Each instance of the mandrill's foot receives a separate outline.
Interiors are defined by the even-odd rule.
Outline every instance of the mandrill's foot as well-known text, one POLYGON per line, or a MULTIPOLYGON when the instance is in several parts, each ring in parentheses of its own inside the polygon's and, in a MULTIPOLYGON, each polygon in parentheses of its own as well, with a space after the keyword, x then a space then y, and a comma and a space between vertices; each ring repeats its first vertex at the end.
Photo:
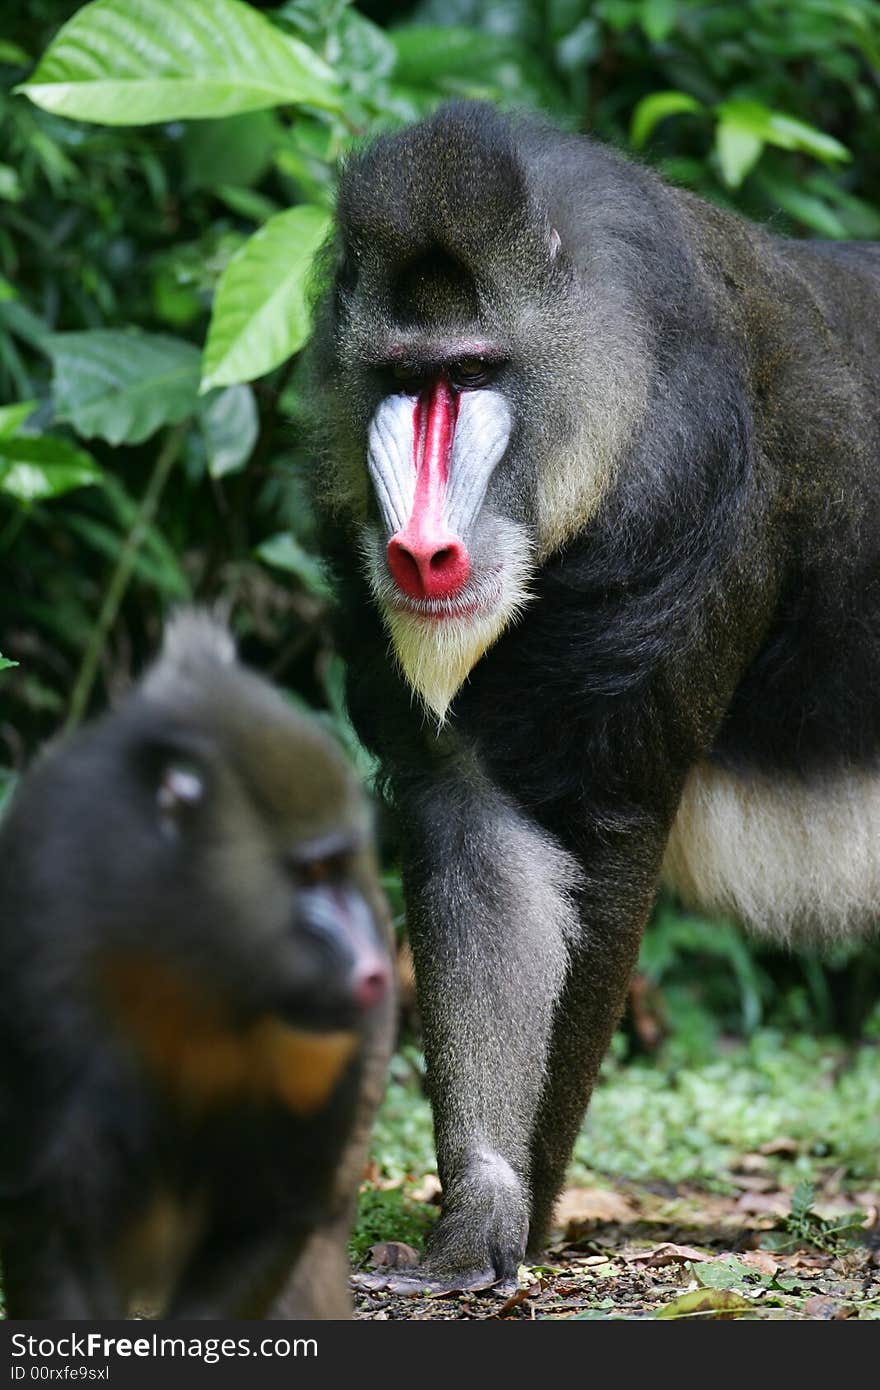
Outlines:
POLYGON ((483 1152, 470 1163, 465 1174, 450 1187, 442 1216, 430 1238, 424 1262, 416 1268, 378 1271, 353 1277, 357 1289, 384 1290, 397 1295, 442 1294, 489 1289, 507 1297, 517 1289, 517 1273, 524 1254, 528 1230, 528 1197, 510 1165, 497 1154, 483 1152))

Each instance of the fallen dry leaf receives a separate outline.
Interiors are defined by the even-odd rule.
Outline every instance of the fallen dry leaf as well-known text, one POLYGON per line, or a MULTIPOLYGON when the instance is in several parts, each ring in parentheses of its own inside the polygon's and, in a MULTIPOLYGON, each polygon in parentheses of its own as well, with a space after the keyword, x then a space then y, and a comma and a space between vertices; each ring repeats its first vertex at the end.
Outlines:
POLYGON ((768 1158, 761 1152, 755 1153, 746 1153, 740 1156, 734 1167, 734 1171, 738 1173, 766 1173, 771 1167, 768 1158))
POLYGON ((433 1204, 439 1204, 442 1192, 442 1188, 439 1177, 433 1173, 428 1173, 415 1185, 409 1189, 409 1195, 416 1201, 433 1204))
POLYGON ((812 1252, 802 1249, 786 1254, 780 1254, 778 1257, 780 1265, 791 1271, 796 1272, 800 1270, 825 1270, 833 1263, 833 1258, 830 1254, 812 1252))
POLYGON ((626 1197, 612 1189, 580 1187, 570 1187, 565 1190, 557 1203, 555 1223, 567 1227, 584 1225, 590 1222, 631 1222, 637 1218, 639 1212, 626 1197))
POLYGON ((794 1155, 799 1152, 800 1146, 798 1142, 789 1136, 781 1136, 759 1146, 759 1153, 766 1155, 794 1155))
POLYGON ((365 1167, 361 1181, 363 1186, 382 1191, 390 1191, 402 1186, 403 1179, 384 1176, 380 1167, 374 1160, 370 1160, 365 1167))
POLYGON ((759 1249, 746 1252, 739 1257, 741 1263, 762 1273, 771 1276, 775 1274, 779 1268, 779 1261, 768 1252, 759 1249))
POLYGON ((419 1263, 420 1257, 419 1252, 412 1247, 402 1242, 389 1241, 380 1243, 371 1247, 369 1251, 370 1264, 374 1268, 401 1269, 410 1269, 416 1267, 419 1263))
POLYGON ((541 1282, 535 1282, 525 1288, 520 1289, 502 1304, 497 1313, 497 1317, 503 1318, 530 1299, 538 1296, 542 1290, 541 1282))
POLYGON ((841 1320, 849 1318, 855 1315, 855 1310, 842 1305, 834 1299, 824 1295, 818 1294, 809 1297, 803 1305, 802 1311, 808 1318, 828 1320, 841 1320))
POLYGON ((693 1247, 664 1242, 650 1250, 623 1253, 620 1257, 628 1263, 639 1264, 649 1268, 655 1268, 670 1264, 692 1261, 698 1262, 712 1260, 713 1256, 693 1247))
POLYGON ((786 1216, 790 1208, 790 1198, 785 1192, 778 1191, 773 1193, 752 1192, 746 1191, 737 1200, 736 1205, 739 1211, 759 1215, 786 1216))
POLYGON ((749 1173, 736 1173, 732 1175, 732 1180, 736 1187, 744 1191, 753 1192, 772 1192, 778 1190, 778 1183, 775 1177, 767 1174, 749 1173))

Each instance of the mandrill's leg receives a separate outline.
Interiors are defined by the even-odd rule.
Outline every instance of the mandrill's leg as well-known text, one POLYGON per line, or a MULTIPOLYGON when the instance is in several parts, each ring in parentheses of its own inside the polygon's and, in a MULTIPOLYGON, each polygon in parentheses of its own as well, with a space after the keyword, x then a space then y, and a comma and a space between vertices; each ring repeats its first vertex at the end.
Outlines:
POLYGON ((599 874, 599 854, 591 855, 590 887, 581 900, 582 929, 571 949, 569 974, 555 1012, 546 1078, 531 1140, 531 1197, 529 1254, 538 1254, 544 1245, 556 1200, 564 1182, 566 1169, 601 1063, 624 1008, 628 985, 637 959, 640 940, 655 891, 654 855, 646 845, 644 854, 629 852, 626 883, 599 874))
POLYGON ((465 779, 441 781, 405 798, 401 817, 410 839, 405 862, 408 911, 443 1193, 443 1211, 422 1266, 413 1272, 366 1277, 362 1282, 399 1291, 513 1287, 528 1235, 530 1138, 543 1086, 553 1013, 564 984, 569 938, 577 923, 572 897, 578 875, 573 859, 477 774, 465 779))

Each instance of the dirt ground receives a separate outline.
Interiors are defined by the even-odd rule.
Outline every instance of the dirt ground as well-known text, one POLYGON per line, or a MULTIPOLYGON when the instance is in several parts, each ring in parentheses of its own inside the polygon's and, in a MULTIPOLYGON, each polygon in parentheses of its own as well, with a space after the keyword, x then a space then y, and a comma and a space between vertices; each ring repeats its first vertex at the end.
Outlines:
MULTIPOLYGON (((692 1186, 659 1184, 567 1189, 559 1205, 559 1228, 543 1264, 522 1268, 520 1292, 505 1301, 488 1292, 414 1297, 356 1289, 356 1318, 383 1319, 729 1318, 805 1320, 880 1318, 880 1190, 843 1194, 833 1173, 806 1199, 776 1186, 770 1155, 744 1155, 733 1195, 719 1195, 692 1186)), ((417 1258, 410 1247, 387 1243, 371 1251, 370 1273, 405 1267, 417 1258)))

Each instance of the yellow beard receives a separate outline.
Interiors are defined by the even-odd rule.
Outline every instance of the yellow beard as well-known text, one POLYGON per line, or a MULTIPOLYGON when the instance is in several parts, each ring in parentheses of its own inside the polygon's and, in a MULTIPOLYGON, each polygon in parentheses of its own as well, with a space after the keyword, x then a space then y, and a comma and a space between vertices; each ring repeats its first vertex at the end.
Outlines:
POLYGON ((380 542, 373 532, 365 536, 365 554, 370 581, 391 639, 394 654, 404 678, 442 726, 451 701, 479 660, 530 600, 527 586, 531 571, 531 547, 525 530, 511 521, 496 521, 499 534, 495 552, 505 556, 503 568, 494 580, 499 589, 487 609, 473 614, 435 618, 400 608, 393 585, 387 577, 380 555, 380 542))

